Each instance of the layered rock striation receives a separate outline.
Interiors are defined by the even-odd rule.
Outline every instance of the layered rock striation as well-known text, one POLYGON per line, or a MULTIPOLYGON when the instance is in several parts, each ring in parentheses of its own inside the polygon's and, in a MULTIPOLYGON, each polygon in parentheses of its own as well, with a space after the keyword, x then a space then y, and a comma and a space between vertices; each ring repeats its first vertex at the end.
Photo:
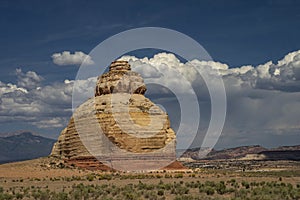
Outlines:
POLYGON ((109 71, 98 77, 96 85, 94 98, 89 99, 77 108, 72 117, 68 125, 62 132, 54 146, 51 155, 63 159, 67 162, 83 167, 101 168, 101 165, 119 170, 153 170, 166 166, 175 160, 175 133, 170 127, 170 123, 167 114, 156 105, 144 96, 146 89, 143 79, 138 73, 131 71, 130 65, 125 61, 115 61, 110 66, 109 71))

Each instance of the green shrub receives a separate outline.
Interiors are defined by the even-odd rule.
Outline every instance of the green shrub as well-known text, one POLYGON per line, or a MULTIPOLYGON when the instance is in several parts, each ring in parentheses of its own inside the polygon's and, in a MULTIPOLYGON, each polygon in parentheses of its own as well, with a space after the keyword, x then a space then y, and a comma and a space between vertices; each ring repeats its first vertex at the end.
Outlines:
POLYGON ((23 199, 23 194, 19 193, 16 193, 15 195, 16 199, 23 199))
POLYGON ((164 194, 164 190, 158 190, 157 194, 160 196, 163 196, 164 194))
POLYGON ((213 187, 207 186, 205 189, 206 194, 209 195, 214 195, 215 191, 213 187))
POLYGON ((89 181, 93 181, 95 177, 93 174, 88 174, 86 177, 87 180, 89 181))
POLYGON ((5 193, 0 193, 0 200, 12 200, 13 199, 13 195, 5 193))
POLYGON ((222 181, 221 181, 217 184, 216 185, 216 189, 217 193, 222 195, 226 193, 226 186, 224 182, 222 181))
POLYGON ((250 184, 248 182, 244 181, 242 181, 242 186, 246 188, 247 189, 251 188, 250 187, 250 184))
POLYGON ((181 173, 177 173, 179 174, 175 174, 174 177, 175 178, 183 178, 183 174, 181 173))

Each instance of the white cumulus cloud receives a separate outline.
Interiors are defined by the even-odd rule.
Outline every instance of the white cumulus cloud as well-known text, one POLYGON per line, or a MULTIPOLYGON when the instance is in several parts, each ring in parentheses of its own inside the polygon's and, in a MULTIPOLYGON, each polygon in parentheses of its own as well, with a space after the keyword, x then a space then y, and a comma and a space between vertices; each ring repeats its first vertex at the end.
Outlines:
POLYGON ((66 65, 79 65, 83 63, 86 65, 90 65, 94 64, 94 62, 90 56, 80 51, 75 51, 75 53, 73 54, 69 51, 64 51, 61 53, 54 53, 52 56, 53 63, 54 63, 57 65, 63 66, 66 65))
MULTIPOLYGON (((133 70, 141 74, 146 83, 159 81, 164 87, 154 87, 154 95, 150 96, 152 101, 157 101, 166 108, 171 119, 180 122, 180 109, 173 97, 169 98, 170 92, 164 88, 172 89, 187 97, 193 89, 198 97, 201 113, 200 134, 205 131, 205 127, 209 124, 211 108, 210 96, 205 83, 198 72, 206 72, 213 81, 217 74, 222 77, 225 86, 227 98, 227 114, 223 136, 223 145, 246 144, 261 144, 271 142, 269 138, 277 137, 283 139, 285 135, 292 135, 296 138, 295 134, 300 132, 299 120, 300 116, 300 51, 295 51, 284 57, 281 61, 269 62, 256 66, 249 65, 233 68, 226 64, 219 62, 194 60, 182 63, 175 55, 167 53, 160 53, 151 58, 139 58, 132 56, 125 56, 119 59, 129 61, 133 70)), ((86 80, 67 80, 59 82, 44 84, 44 78, 32 71, 24 72, 18 68, 16 72, 16 83, 5 83, 0 81, 0 123, 27 123, 42 129, 57 128, 63 128, 70 118, 72 111, 72 103, 73 85, 77 84, 76 92, 85 98, 89 95, 93 96, 96 78, 92 77, 86 80)), ((62 58, 74 54, 62 53, 57 56, 61 57, 59 63, 81 63, 62 58)), ((78 99, 82 102, 87 99, 78 99)), ((290 143, 296 142, 291 139, 290 143)))
POLYGON ((42 84, 43 77, 32 71, 24 72, 20 69, 16 69, 17 82, 16 84, 0 82, 0 123, 14 123, 12 124, 25 123, 35 126, 39 128, 54 128, 66 126, 66 122, 70 116, 71 112, 70 106, 71 102, 73 83, 56 83, 45 85, 42 84))
POLYGON ((25 73, 23 73, 21 69, 16 69, 17 81, 18 86, 28 89, 32 89, 37 88, 40 84, 40 83, 43 79, 42 77, 35 72, 31 71, 29 71, 25 73))
MULTIPOLYGON (((127 60, 131 65, 133 70, 141 73, 145 80, 160 80, 162 85, 168 88, 174 88, 182 93, 188 94, 190 90, 190 85, 185 83, 183 79, 190 81, 199 98, 201 113, 201 121, 209 123, 210 115, 210 97, 203 80, 198 79, 202 72, 208 74, 213 81, 219 74, 222 78, 225 86, 228 105, 224 134, 231 138, 227 141, 233 145, 232 141, 259 144, 270 142, 265 139, 274 135, 295 134, 296 129, 300 131, 299 121, 300 115, 300 50, 289 54, 276 64, 271 61, 257 66, 253 66, 249 65, 233 68, 222 62, 194 60, 185 63, 179 61, 173 54, 163 53, 158 54, 151 58, 137 58, 133 56, 124 56, 119 60, 127 60), (260 138, 263 141, 254 141, 260 138)), ((162 88, 156 87, 157 95, 168 91, 162 88)), ((163 105, 171 107, 173 103, 171 99, 168 103, 163 105)), ((178 108, 174 107, 175 111, 174 114, 178 116, 178 108)))

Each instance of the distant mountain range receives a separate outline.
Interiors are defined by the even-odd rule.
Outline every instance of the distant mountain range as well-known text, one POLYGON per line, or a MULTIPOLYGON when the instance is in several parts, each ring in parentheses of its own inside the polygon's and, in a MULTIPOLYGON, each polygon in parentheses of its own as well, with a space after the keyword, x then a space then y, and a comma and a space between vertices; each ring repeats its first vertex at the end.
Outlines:
POLYGON ((25 132, 20 132, 12 134, 1 134, 0 139, 0 163, 4 163, 16 161, 27 160, 45 156, 49 155, 54 144, 56 140, 48 138, 43 137, 29 131, 23 131, 25 132))
MULTIPOLYGON (((53 145, 56 141, 56 140, 40 136, 37 134, 30 131, 19 131, 12 133, 0 134, 0 164, 4 163, 17 161, 28 160, 40 157, 48 156, 51 152, 53 145)), ((191 158, 195 160, 203 159, 207 160, 230 159, 262 159, 260 158, 271 160, 300 160, 300 145, 292 146, 284 146, 272 149, 268 149, 258 145, 252 146, 246 146, 231 148, 220 150, 215 150, 209 151, 209 149, 203 149, 197 148, 189 149, 182 154, 180 158, 191 158), (205 153, 206 157, 200 157, 198 156, 205 153), (210 152, 206 156, 205 152, 210 152)))

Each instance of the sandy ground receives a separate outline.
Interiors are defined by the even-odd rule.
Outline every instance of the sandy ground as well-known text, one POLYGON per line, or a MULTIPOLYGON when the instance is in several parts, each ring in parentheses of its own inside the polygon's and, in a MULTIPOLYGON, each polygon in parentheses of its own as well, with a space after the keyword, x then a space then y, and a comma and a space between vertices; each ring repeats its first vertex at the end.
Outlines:
POLYGON ((54 168, 50 167, 49 163, 54 162, 60 162, 54 159, 44 158, 39 158, 39 159, 10 163, 0 165, 0 178, 40 178, 61 177, 82 176, 87 174, 91 172, 85 170, 71 169, 64 169, 54 168))
MULTIPOLYGON (((272 176, 245 176, 242 172, 236 173, 222 170, 213 172, 203 171, 197 172, 195 173, 190 171, 182 172, 174 172, 170 171, 164 172, 158 172, 146 173, 149 175, 160 176, 160 178, 134 179, 126 179, 114 178, 111 180, 100 180, 96 179, 92 181, 88 181, 86 178, 87 175, 93 173, 100 174, 105 172, 96 171, 92 171, 74 168, 65 168, 61 169, 56 167, 52 167, 49 163, 53 162, 57 163, 60 161, 47 158, 40 158, 34 160, 12 163, 4 164, 0 165, 0 186, 7 189, 13 187, 17 188, 20 187, 29 187, 33 186, 58 191, 64 188, 71 188, 73 184, 83 183, 86 184, 106 184, 125 185, 129 183, 137 184, 140 180, 144 183, 157 183, 161 180, 166 183, 170 182, 179 181, 189 182, 194 181, 198 181, 204 182, 208 180, 213 181, 226 181, 231 179, 235 179, 240 182, 244 180, 250 182, 257 181, 255 182, 268 181, 278 181, 280 177, 272 176), (82 180, 76 181, 78 180, 67 181, 65 177, 71 177, 76 176, 82 177, 82 180), (183 178, 175 178, 173 177, 179 173, 183 174, 183 178), (166 173, 171 174, 173 178, 165 178, 166 173)), ((293 176, 281 177, 282 181, 288 183, 292 183, 293 185, 300 184, 299 172, 297 176, 293 176)), ((128 175, 128 173, 122 173, 120 174, 128 175)), ((136 175, 134 172, 130 174, 136 175)))

